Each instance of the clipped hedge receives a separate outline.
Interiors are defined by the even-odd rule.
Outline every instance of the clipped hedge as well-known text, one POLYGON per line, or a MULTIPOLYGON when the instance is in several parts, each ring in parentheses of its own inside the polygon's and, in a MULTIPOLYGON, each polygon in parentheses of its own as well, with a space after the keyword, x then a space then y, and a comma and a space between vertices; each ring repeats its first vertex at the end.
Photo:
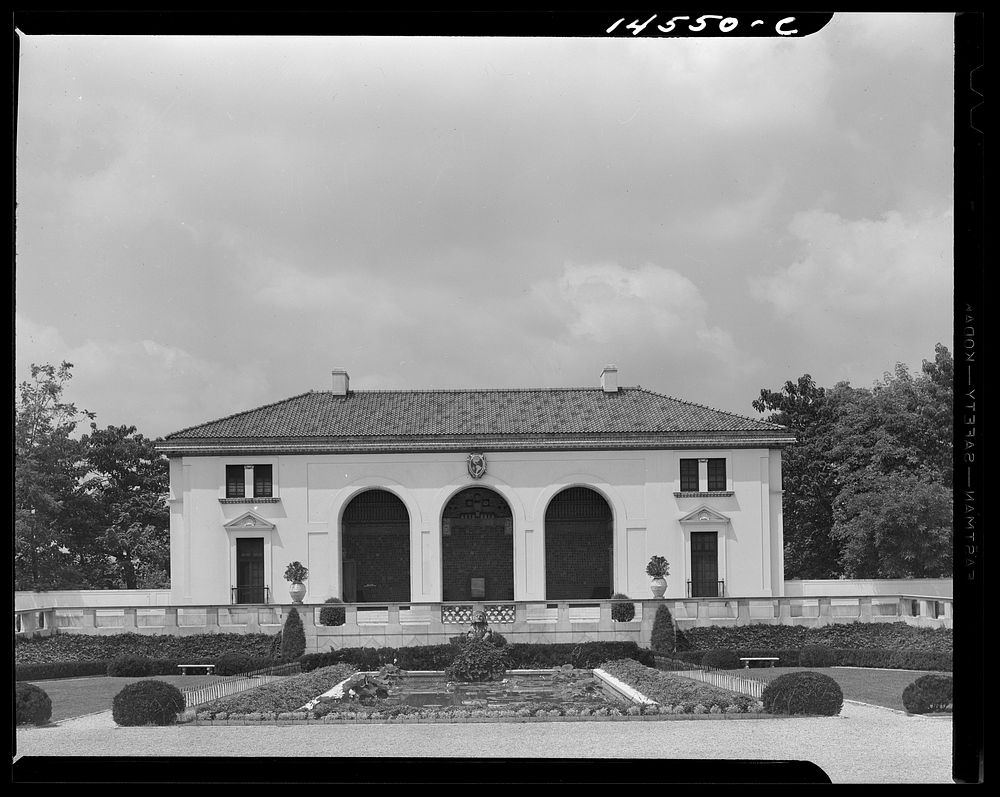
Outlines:
POLYGON ((611 606, 611 616, 613 621, 618 622, 629 622, 635 619, 635 604, 629 600, 627 595, 620 593, 614 593, 612 597, 613 602, 611 606))
MULTIPOLYGON (((593 668, 606 660, 630 658, 651 666, 655 665, 651 650, 641 648, 634 642, 611 642, 534 644, 510 643, 502 646, 507 669, 543 669, 570 664, 577 668, 593 668)), ((345 648, 314 654, 307 654, 299 659, 303 672, 340 663, 348 663, 360 670, 376 670, 391 663, 405 670, 445 670, 459 652, 456 644, 395 648, 345 648)))
POLYGON ((777 714, 834 716, 840 713, 843 703, 843 694, 841 688, 833 678, 822 673, 799 671, 782 675, 770 682, 765 688, 761 696, 765 711, 777 714))
POLYGON ((701 662, 702 666, 715 669, 724 669, 726 670, 738 668, 741 664, 736 653, 732 649, 721 648, 707 651, 704 655, 701 662))
POLYGON ((16 725, 30 724, 39 725, 45 724, 50 720, 52 712, 51 699, 45 691, 35 685, 27 683, 17 683, 15 699, 16 707, 16 725))
POLYGON ((799 666, 814 668, 822 668, 835 666, 838 656, 829 648, 823 645, 807 645, 801 649, 799 657, 799 666))
POLYGON ((951 711, 953 702, 953 680, 952 676, 934 675, 925 675, 918 678, 904 689, 902 696, 903 705, 910 714, 917 714, 951 711))
POLYGON ((16 664, 30 664, 107 661, 125 656, 138 658, 170 660, 183 663, 195 661, 213 661, 226 653, 240 653, 253 657, 264 657, 269 654, 273 636, 268 634, 245 634, 233 633, 199 634, 184 636, 130 633, 99 635, 62 633, 51 636, 28 639, 16 638, 14 651, 16 664))
POLYGON ((29 664, 17 664, 15 668, 16 681, 21 682, 92 676, 106 676, 109 662, 102 660, 95 661, 78 661, 29 664))
POLYGON ((110 677, 147 677, 157 675, 170 675, 178 673, 177 664, 189 662, 164 659, 150 659, 127 656, 121 656, 108 662, 105 674, 110 677))
POLYGON ((320 611, 319 621, 320 625, 333 627, 344 625, 346 621, 346 613, 343 602, 339 597, 330 597, 323 603, 325 604, 320 611))
POLYGON ((172 724, 185 707, 185 698, 178 688, 163 681, 151 680, 144 680, 125 686, 114 698, 112 704, 112 716, 116 724, 121 726, 166 725, 172 724))
POLYGON ((239 653, 229 653, 217 658, 214 663, 215 665, 214 674, 226 676, 237 675, 256 671, 271 667, 278 663, 269 657, 252 657, 239 653))
POLYGON ((953 650, 953 629, 941 628, 932 629, 911 626, 903 622, 883 623, 854 623, 836 623, 817 628, 759 623, 742 626, 710 626, 690 628, 684 631, 686 642, 692 649, 705 650, 716 648, 730 648, 734 650, 757 649, 801 649, 808 645, 822 645, 832 648, 863 650, 868 648, 949 653, 953 650))

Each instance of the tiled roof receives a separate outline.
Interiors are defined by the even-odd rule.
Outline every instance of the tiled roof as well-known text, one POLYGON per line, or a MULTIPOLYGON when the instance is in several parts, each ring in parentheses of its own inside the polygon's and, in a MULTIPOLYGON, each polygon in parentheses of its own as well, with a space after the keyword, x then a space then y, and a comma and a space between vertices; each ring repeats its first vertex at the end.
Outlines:
POLYGON ((178 431, 166 437, 165 442, 224 440, 261 441, 283 439, 370 439, 449 437, 599 437, 611 435, 675 435, 679 433, 734 433, 742 437, 790 435, 785 427, 683 401, 640 388, 624 388, 608 394, 599 388, 464 390, 352 391, 345 396, 326 391, 313 391, 271 404, 178 431))

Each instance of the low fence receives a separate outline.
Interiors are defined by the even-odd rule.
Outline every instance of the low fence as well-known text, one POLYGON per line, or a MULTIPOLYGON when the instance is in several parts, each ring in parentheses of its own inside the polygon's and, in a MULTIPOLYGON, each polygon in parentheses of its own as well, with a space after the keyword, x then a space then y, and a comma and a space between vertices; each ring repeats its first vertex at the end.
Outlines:
POLYGON ((186 709, 190 709, 223 697, 241 692, 284 677, 301 673, 301 668, 299 662, 294 662, 247 673, 228 677, 223 681, 195 689, 183 691, 186 709))
POLYGON ((670 670, 671 674, 710 684, 742 694, 747 695, 759 700, 767 684, 762 681, 713 670, 699 669, 695 670, 670 670))

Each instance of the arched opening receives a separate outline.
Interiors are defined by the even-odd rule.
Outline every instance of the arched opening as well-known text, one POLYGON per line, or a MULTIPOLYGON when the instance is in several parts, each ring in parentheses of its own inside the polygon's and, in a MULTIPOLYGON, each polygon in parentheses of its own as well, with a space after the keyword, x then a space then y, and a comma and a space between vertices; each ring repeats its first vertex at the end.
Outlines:
POLYGON ((410 600, 410 521, 405 505, 397 496, 387 490, 371 489, 360 493, 353 498, 344 510, 342 521, 342 589, 344 602, 406 602, 410 600))
POLYGON ((613 588, 613 518, 611 509, 604 497, 592 489, 584 487, 571 487, 560 492, 550 502, 545 515, 546 600, 605 599, 611 597, 613 588))
POLYGON ((469 488, 456 494, 445 507, 442 520, 442 597, 446 601, 487 600, 514 600, 513 541, 513 524, 511 511, 505 500, 497 493, 487 488, 469 488))

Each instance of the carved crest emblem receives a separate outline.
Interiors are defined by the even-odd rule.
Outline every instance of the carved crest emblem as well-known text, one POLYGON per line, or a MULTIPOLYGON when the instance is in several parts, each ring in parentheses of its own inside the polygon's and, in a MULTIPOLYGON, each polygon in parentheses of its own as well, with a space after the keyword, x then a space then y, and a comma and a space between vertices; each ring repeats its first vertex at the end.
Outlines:
POLYGON ((484 454, 469 454, 468 459, 468 472, 473 479, 479 479, 486 474, 487 468, 486 458, 484 454))

